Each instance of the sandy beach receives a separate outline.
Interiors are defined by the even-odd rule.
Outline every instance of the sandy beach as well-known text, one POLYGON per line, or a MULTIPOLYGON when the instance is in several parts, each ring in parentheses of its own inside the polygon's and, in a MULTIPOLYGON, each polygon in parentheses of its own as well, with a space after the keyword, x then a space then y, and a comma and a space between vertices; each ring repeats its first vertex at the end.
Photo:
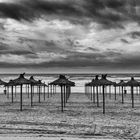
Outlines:
POLYGON ((100 106, 98 109, 84 94, 76 93, 72 93, 70 98, 66 106, 64 113, 61 113, 60 100, 60 94, 58 93, 45 101, 43 99, 43 94, 41 99, 43 103, 38 103, 38 96, 34 94, 34 107, 30 108, 30 99, 27 98, 27 94, 24 94, 24 101, 23 112, 19 111, 19 99, 18 94, 14 103, 11 103, 11 100, 6 98, 4 95, 0 95, 1 96, 0 100, 0 136, 5 138, 12 137, 18 139, 18 137, 34 138, 39 139, 37 138, 43 139, 47 138, 52 139, 58 139, 63 138, 69 139, 73 138, 74 139, 78 138, 83 139, 136 139, 140 138, 140 121, 139 117, 140 113, 140 96, 135 94, 135 108, 132 110, 131 105, 130 95, 125 95, 125 103, 123 106, 121 103, 121 95, 117 95, 117 101, 114 101, 114 95, 112 95, 112 99, 110 100, 107 94, 106 101, 106 113, 104 116, 102 113, 102 96, 100 93, 100 106))

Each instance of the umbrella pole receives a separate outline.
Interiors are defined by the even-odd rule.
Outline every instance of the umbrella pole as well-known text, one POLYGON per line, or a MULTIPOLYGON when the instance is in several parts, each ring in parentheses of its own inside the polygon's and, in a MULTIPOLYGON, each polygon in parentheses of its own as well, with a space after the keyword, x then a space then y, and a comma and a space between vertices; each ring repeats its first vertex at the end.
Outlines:
POLYGON ((66 91, 65 85, 64 88, 64 107, 66 107, 66 94, 65 89, 66 91))
POLYGON ((26 89, 28 96, 29 99, 29 90, 27 90, 29 85, 26 85, 26 89))
POLYGON ((133 90, 133 86, 131 86, 131 92, 132 104, 132 108, 134 108, 134 95, 133 90))
POLYGON ((33 105, 33 90, 34 86, 31 85, 31 108, 33 105))
POLYGON ((63 87, 61 85, 61 112, 63 112, 63 87))
POLYGON ((53 94, 55 94, 55 86, 53 84, 53 94))
POLYGON ((105 114, 105 86, 103 85, 102 89, 103 87, 103 114, 105 114))
POLYGON ((99 99, 98 90, 98 86, 96 86, 96 91, 97 89, 96 93, 97 91, 97 107, 99 107, 99 99))
POLYGON ((40 86, 38 87, 39 93, 38 91, 39 95, 38 93, 39 97, 39 104, 40 102, 40 97, 41 87, 40 86))
POLYGON ((109 86, 109 97, 111 100, 111 86, 109 86))
POLYGON ((16 96, 16 85, 15 87, 15 98, 16 96))
POLYGON ((49 97, 49 83, 48 85, 48 99, 49 97))
POLYGON ((92 102, 93 98, 92 86, 90 86, 90 92, 91 96, 91 100, 92 102))
POLYGON ((122 87, 122 104, 124 104, 124 98, 123 89, 123 85, 122 87))
POLYGON ((44 101, 45 99, 45 85, 44 87, 44 101))
POLYGON ((55 86, 55 95, 56 93, 56 84, 55 86))
POLYGON ((21 90, 20 93, 20 111, 22 111, 22 86, 24 85, 21 85, 20 90, 21 90))
POLYGON ((52 85, 50 85, 50 90, 51 96, 52 98, 52 85))
POLYGON ((9 100, 9 86, 7 86, 7 97, 9 100))
POLYGON ((93 103, 95 103, 95 87, 93 85, 93 103))
POLYGON ((116 85, 115 87, 115 101, 116 99, 116 85))
POLYGON ((119 96, 121 92, 120 86, 119 87, 119 96))
POLYGON ((68 87, 66 85, 66 103, 67 103, 68 91, 68 87))
POLYGON ((27 85, 27 89, 28 89, 27 91, 29 95, 29 86, 29 85, 27 85))
POLYGON ((12 104, 14 102, 13 99, 13 86, 11 86, 12 94, 12 104))

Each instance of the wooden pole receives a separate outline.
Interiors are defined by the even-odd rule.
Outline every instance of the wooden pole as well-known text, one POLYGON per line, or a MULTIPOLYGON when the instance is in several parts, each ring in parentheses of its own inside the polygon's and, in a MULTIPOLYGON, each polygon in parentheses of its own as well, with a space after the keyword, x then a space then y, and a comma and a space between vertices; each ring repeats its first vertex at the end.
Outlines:
POLYGON ((61 112, 63 112, 63 87, 61 85, 61 112))
POLYGON ((96 86, 96 90, 97 94, 96 92, 97 98, 97 107, 99 107, 99 99, 98 90, 98 86, 96 86))
POLYGON ((131 92, 132 104, 132 108, 134 108, 134 95, 133 90, 133 86, 131 86, 131 92))
POLYGON ((64 107, 66 107, 66 90, 65 92, 66 89, 64 85, 64 107))
POLYGON ((41 87, 40 86, 38 87, 39 93, 38 92, 39 97, 39 104, 40 102, 40 97, 41 87))
POLYGON ((31 108, 33 105, 33 90, 34 86, 31 85, 31 108))
POLYGON ((90 96, 91 94, 90 98, 91 96, 91 102, 93 99, 93 94, 92 90, 93 86, 90 86, 90 96))
POLYGON ((21 83, 20 90, 20 111, 22 111, 22 89, 23 85, 21 83))
POLYGON ((115 101, 116 99, 116 85, 115 87, 115 101))
POLYGON ((45 88, 46 86, 44 84, 44 101, 45 99, 45 88))
POLYGON ((48 85, 48 99, 49 97, 49 83, 48 85))
POLYGON ((14 102, 13 99, 13 86, 11 86, 12 96, 12 104, 14 102))
POLYGON ((105 87, 104 84, 102 88, 104 89, 102 89, 103 91, 103 114, 105 114, 105 87))
POLYGON ((122 104, 124 104, 124 96, 123 89, 123 85, 122 87, 122 104))
POLYGON ((95 87, 93 85, 93 103, 95 103, 95 87))
POLYGON ((15 85, 15 98, 17 93, 16 87, 15 85))
POLYGON ((9 86, 7 86, 7 97, 9 100, 9 86))

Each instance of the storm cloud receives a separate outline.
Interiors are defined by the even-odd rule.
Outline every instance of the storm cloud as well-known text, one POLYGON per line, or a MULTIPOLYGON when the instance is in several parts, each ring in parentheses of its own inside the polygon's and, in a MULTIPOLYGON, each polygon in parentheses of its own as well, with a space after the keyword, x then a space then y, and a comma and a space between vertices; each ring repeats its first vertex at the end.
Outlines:
POLYGON ((60 0, 51 0, 53 1, 47 0, 29 0, 31 1, 25 0, 17 1, 15 0, 15 3, 3 3, 5 2, 0 3, 0 12, 1 17, 6 18, 12 18, 18 20, 26 20, 31 21, 37 18, 39 18, 43 16, 47 16, 46 19, 51 15, 53 18, 57 18, 62 19, 64 18, 69 20, 74 23, 80 23, 84 23, 86 18, 88 21, 92 20, 96 22, 98 22, 104 25, 104 27, 123 27, 122 23, 121 22, 134 19, 134 17, 137 21, 139 16, 135 14, 135 16, 133 15, 136 7, 137 5, 137 11, 139 11, 139 7, 140 3, 133 4, 130 0, 122 0, 124 1, 116 0, 80 0, 82 1, 77 0, 73 1, 74 0, 66 0, 68 1, 60 0), (81 18, 85 20, 82 22, 81 18))
POLYGON ((69 69, 74 68, 90 68, 110 70, 114 69, 133 68, 140 69, 140 64, 139 60, 140 56, 139 44, 140 38, 140 14, 140 2, 133 0, 5 0, 7 1, 1 0, 0 3, 0 64, 2 68, 13 68, 17 69, 24 68, 30 69, 31 68, 45 69, 50 68, 65 68, 69 69))

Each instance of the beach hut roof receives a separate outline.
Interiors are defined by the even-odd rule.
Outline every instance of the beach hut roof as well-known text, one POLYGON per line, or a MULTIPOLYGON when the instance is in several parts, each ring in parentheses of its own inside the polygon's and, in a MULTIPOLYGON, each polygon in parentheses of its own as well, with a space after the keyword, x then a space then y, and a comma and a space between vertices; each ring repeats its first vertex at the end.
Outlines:
POLYGON ((99 81, 99 85, 104 85, 108 86, 109 85, 113 85, 113 82, 106 79, 107 75, 108 74, 104 74, 103 76, 102 74, 102 77, 99 81))
POLYGON ((126 83, 127 86, 134 86, 135 87, 140 86, 139 82, 134 79, 134 77, 131 77, 131 80, 126 83))
POLYGON ((24 77, 25 73, 21 74, 20 75, 17 79, 15 79, 12 81, 17 85, 27 84, 31 84, 31 81, 29 80, 24 77))

